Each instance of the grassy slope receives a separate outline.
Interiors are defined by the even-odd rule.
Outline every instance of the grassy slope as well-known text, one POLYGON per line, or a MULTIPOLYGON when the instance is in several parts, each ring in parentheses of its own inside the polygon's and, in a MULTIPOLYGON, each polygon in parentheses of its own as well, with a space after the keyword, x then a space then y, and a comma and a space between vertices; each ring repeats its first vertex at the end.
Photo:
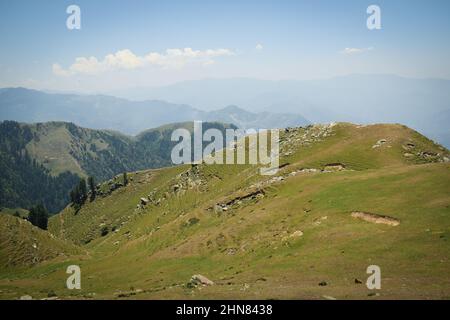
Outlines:
POLYGON ((21 208, 0 208, 0 214, 3 214, 14 215, 18 214, 18 216, 24 218, 28 217, 28 215, 29 211, 25 209, 21 208))
POLYGON ((0 215, 0 270, 7 273, 10 269, 17 268, 26 268, 57 257, 61 260, 70 255, 78 254, 84 251, 70 243, 58 239, 49 233, 38 228, 22 218, 14 217, 10 215, 0 215))
POLYGON ((369 298, 369 291, 364 284, 355 284, 354 279, 366 280, 365 269, 372 264, 380 265, 382 272, 381 298, 450 298, 450 244, 450 199, 448 195, 450 176, 449 163, 431 163, 419 156, 407 158, 402 146, 409 141, 415 143, 414 154, 423 151, 449 153, 418 134, 400 125, 382 125, 359 127, 347 123, 332 127, 332 135, 298 148, 291 147, 311 137, 315 129, 297 131, 284 146, 282 163, 290 163, 277 175, 284 175, 302 168, 323 168, 327 163, 343 162, 349 170, 329 173, 301 173, 264 187, 265 197, 219 213, 207 209, 216 204, 253 190, 250 186, 258 181, 270 179, 257 174, 257 168, 246 166, 200 166, 201 178, 208 183, 179 195, 172 192, 172 185, 179 182, 177 174, 187 171, 191 167, 185 166, 135 173, 129 186, 114 191, 112 195, 86 204, 76 215, 70 206, 50 221, 50 232, 84 247, 90 254, 67 262, 50 262, 25 270, 10 269, 0 277, 1 297, 14 299, 20 292, 39 297, 52 290, 62 297, 71 298, 91 297, 94 292, 96 298, 114 298, 120 292, 143 289, 131 298, 321 298, 326 295, 342 298, 369 298), (369 223, 352 218, 349 213, 356 210, 384 214, 401 220, 397 227, 369 223), (70 263, 80 264, 83 273, 82 290, 76 292, 65 289, 65 267, 70 263), (216 282, 215 286, 191 289, 185 286, 192 275, 201 273, 216 282), (138 200, 156 189, 156 198, 168 195, 160 206, 149 205, 146 209, 137 209, 138 200), (103 226, 118 230, 103 237, 99 233, 103 226), (285 239, 298 229, 304 233, 302 237, 285 239), (381 138, 388 142, 378 148, 371 148, 381 138), (320 281, 327 281, 327 286, 317 286, 320 281), (287 147, 293 154, 285 153, 287 147))

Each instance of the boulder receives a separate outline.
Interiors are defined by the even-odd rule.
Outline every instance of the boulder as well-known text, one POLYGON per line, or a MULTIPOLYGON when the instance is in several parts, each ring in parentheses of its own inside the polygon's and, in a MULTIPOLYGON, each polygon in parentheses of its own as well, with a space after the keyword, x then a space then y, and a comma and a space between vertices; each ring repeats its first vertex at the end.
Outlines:
POLYGON ((324 167, 324 171, 338 171, 345 170, 345 165, 341 163, 329 163, 331 164, 326 164, 324 167))
POLYGON ((375 145, 372 146, 373 149, 378 148, 385 144, 388 141, 385 139, 381 139, 377 141, 375 145))
POLYGON ((210 280, 204 276, 199 274, 195 275, 193 275, 190 282, 195 285, 203 285, 205 286, 210 285, 214 285, 214 282, 210 280))
POLYGON ((299 230, 296 231, 291 234, 287 236, 282 239, 284 241, 288 241, 289 239, 293 239, 298 238, 303 236, 303 232, 299 230))

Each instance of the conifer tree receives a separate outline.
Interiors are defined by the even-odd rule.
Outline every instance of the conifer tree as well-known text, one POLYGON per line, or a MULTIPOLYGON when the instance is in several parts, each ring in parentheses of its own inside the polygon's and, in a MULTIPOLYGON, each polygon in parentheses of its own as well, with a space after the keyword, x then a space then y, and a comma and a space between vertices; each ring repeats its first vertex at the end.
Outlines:
POLYGON ((93 177, 91 176, 89 176, 88 179, 88 183, 91 194, 91 201, 93 201, 95 199, 96 193, 95 181, 93 177))
POLYGON ((128 183, 128 179, 127 174, 125 171, 123 174, 123 184, 126 186, 128 183))

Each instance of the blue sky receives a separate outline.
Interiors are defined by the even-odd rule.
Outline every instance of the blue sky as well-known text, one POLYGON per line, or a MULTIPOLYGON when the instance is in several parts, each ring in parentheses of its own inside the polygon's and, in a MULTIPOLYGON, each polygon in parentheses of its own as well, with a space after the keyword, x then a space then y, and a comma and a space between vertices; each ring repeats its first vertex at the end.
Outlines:
POLYGON ((1 0, 0 8, 0 86, 24 86, 44 89, 86 91, 107 91, 126 87, 163 85, 185 80, 207 78, 248 77, 262 79, 316 79, 356 73, 390 73, 409 77, 450 79, 450 1, 393 1, 367 1, 363 0, 343 1, 330 0, 226 1, 104 1, 98 0, 38 1, 1 0), (76 3, 81 9, 81 30, 67 30, 66 25, 66 7, 76 3), (381 8, 382 30, 368 30, 366 26, 367 6, 375 4, 381 8))

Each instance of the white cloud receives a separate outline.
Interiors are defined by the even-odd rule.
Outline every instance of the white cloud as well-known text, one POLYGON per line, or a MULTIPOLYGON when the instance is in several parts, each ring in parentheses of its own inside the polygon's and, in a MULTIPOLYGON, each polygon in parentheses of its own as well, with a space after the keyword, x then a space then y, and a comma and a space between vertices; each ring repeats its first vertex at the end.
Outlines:
POLYGON ((167 49, 165 53, 151 52, 143 56, 138 56, 128 49, 120 50, 113 54, 106 55, 103 60, 99 60, 95 57, 79 57, 75 59, 74 63, 65 69, 56 63, 52 65, 53 74, 60 76, 69 76, 79 74, 88 74, 93 75, 102 73, 107 71, 124 69, 128 70, 140 68, 152 65, 164 68, 181 68, 188 64, 193 63, 206 66, 215 63, 214 58, 225 56, 232 56, 236 54, 231 50, 227 49, 194 50, 191 48, 185 48, 183 49, 167 49))
POLYGON ((257 50, 262 50, 263 49, 263 45, 259 43, 258 43, 255 48, 257 50))
POLYGON ((352 55, 359 54, 366 52, 371 51, 375 48, 372 47, 367 47, 369 48, 345 48, 344 50, 340 51, 340 53, 348 55, 352 55))

